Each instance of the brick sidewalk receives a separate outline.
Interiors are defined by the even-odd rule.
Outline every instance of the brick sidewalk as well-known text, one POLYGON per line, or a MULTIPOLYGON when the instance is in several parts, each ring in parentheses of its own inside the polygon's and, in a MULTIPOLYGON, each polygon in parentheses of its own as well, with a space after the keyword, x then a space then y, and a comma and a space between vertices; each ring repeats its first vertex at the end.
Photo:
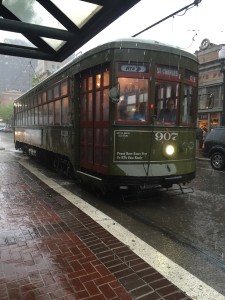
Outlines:
POLYGON ((45 300, 56 299, 65 300, 76 299, 105 300, 111 299, 118 300, 140 299, 153 300, 173 300, 190 299, 175 286, 118 240, 83 212, 34 176, 17 162, 0 163, 0 183, 1 187, 0 198, 0 224, 1 228, 0 241, 0 300, 45 300))

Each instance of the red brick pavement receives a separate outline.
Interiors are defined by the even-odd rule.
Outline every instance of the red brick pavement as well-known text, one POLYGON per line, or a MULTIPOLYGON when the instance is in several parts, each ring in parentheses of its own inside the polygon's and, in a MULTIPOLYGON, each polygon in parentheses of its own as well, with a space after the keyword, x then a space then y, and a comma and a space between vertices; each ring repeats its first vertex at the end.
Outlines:
POLYGON ((1 185, 0 196, 0 224, 1 228, 0 237, 0 300, 43 300, 58 299, 63 300, 78 299, 101 300, 109 299, 118 300, 140 299, 153 300, 173 300, 190 299, 175 286, 118 240, 83 212, 42 182, 16 162, 0 164, 1 185))

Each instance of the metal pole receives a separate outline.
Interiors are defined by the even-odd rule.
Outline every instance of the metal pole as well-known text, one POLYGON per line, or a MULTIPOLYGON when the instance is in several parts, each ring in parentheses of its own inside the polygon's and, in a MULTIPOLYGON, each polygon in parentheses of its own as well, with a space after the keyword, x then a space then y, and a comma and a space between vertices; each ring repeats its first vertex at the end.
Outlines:
POLYGON ((222 112, 221 125, 224 126, 225 126, 225 46, 224 44, 218 53, 218 57, 220 61, 221 67, 221 71, 223 74, 223 90, 222 88, 223 98, 222 112))
POLYGON ((221 63, 221 70, 223 74, 223 107, 222 116, 221 125, 224 126, 225 126, 225 72, 224 61, 222 65, 221 63))

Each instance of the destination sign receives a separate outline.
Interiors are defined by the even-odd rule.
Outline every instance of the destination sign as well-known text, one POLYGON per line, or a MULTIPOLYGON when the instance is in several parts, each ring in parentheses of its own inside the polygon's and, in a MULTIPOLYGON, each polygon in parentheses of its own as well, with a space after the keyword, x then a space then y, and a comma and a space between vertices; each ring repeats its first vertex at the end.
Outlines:
POLYGON ((178 77, 179 75, 178 69, 166 67, 167 66, 157 66, 156 73, 158 75, 173 77, 178 77))
POLYGON ((148 65, 142 65, 144 64, 139 65, 135 64, 120 64, 119 67, 119 71, 122 72, 143 73, 148 73, 148 65))

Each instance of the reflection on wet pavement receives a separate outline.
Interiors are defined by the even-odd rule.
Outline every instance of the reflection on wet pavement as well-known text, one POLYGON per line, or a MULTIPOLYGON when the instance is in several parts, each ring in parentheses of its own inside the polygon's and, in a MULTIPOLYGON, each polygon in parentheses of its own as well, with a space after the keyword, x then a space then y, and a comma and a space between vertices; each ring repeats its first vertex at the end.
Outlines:
POLYGON ((190 299, 183 292, 138 256, 127 246, 117 239, 82 211, 35 177, 14 160, 9 163, 0 163, 0 170, 0 210, 0 254, 1 258, 0 275, 0 300, 43 300, 58 299, 62 300, 77 299, 106 300, 111 299, 117 300, 146 299, 169 299, 170 295, 179 299, 190 299))
MULTIPOLYGON (((75 215, 81 213, 68 202, 57 194, 50 190, 46 191, 22 168, 15 163, 11 163, 10 167, 6 165, 1 165, 2 171, 6 174, 1 179, 0 208, 1 206, 0 224, 1 228, 0 239, 1 269, 0 267, 0 299, 87 299, 94 295, 100 299, 104 299, 107 294, 111 299, 119 294, 124 295, 124 299, 131 299, 130 297, 117 280, 98 260, 94 254, 86 246, 77 235, 74 234, 57 213, 56 214, 52 208, 61 213, 67 208, 73 210, 74 223, 77 229, 85 231, 84 226, 76 219, 75 215)), ((93 240, 93 235, 89 235, 93 240)))

